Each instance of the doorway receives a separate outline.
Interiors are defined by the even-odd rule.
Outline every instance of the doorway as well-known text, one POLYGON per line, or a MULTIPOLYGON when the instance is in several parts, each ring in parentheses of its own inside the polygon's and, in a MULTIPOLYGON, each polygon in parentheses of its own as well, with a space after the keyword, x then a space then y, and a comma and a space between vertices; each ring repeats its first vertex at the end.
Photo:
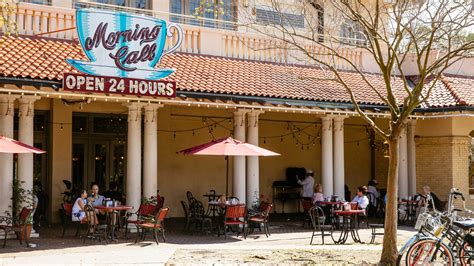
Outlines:
POLYGON ((89 190, 92 183, 98 183, 101 194, 108 190, 110 182, 116 182, 120 191, 123 191, 125 187, 126 157, 126 144, 125 140, 126 132, 121 132, 128 127, 117 125, 103 125, 106 120, 108 124, 115 123, 126 123, 126 119, 117 115, 109 117, 101 115, 89 114, 73 114, 73 147, 72 166, 73 188, 84 188, 89 190), (94 126, 94 123, 101 123, 101 126, 94 126))

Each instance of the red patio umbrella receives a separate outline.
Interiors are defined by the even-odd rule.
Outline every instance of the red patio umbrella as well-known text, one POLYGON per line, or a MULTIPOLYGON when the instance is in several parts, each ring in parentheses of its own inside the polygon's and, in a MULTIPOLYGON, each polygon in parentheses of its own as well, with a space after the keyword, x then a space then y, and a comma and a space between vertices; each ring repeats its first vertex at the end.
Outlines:
POLYGON ((226 196, 228 193, 228 168, 229 164, 228 160, 228 156, 277 156, 281 154, 279 154, 263 148, 231 138, 231 137, 224 138, 216 140, 190 148, 178 152, 187 155, 214 155, 225 156, 227 161, 226 166, 226 196))
POLYGON ((38 154, 45 153, 47 152, 42 150, 13 139, 2 136, 0 136, 0 153, 34 153, 38 154))

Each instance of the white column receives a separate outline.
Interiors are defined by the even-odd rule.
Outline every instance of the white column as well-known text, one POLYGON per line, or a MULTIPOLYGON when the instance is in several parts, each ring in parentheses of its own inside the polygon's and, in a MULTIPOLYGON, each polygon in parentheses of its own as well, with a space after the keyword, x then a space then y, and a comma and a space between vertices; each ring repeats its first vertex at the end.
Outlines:
MULTIPOLYGON (((246 201, 246 160, 245 156, 233 156, 233 196, 239 198, 240 202, 245 203, 246 201)), ((246 140, 245 136, 246 130, 246 121, 245 116, 248 111, 241 109, 234 112, 234 138, 241 141, 245 142, 246 140)))
POLYGON ((157 165, 158 161, 157 157, 158 152, 157 141, 157 109, 161 106, 157 105, 149 104, 144 107, 145 115, 144 137, 143 168, 143 196, 148 198, 157 195, 157 165))
MULTIPOLYGON (((33 145, 34 139, 34 102, 39 98, 32 96, 24 96, 19 99, 19 111, 18 115, 19 119, 18 140, 24 143, 29 145, 33 145)), ((29 153, 25 153, 23 154, 18 154, 18 179, 22 184, 22 188, 31 192, 33 188, 33 154, 29 153)))
POLYGON ((398 194, 400 198, 407 198, 409 194, 408 183, 408 174, 407 153, 407 132, 406 128, 405 128, 400 138, 399 149, 399 194, 398 194))
POLYGON ((323 194, 329 196, 334 194, 333 173, 333 146, 332 117, 328 116, 324 116, 326 117, 322 117, 321 142, 321 174, 322 180, 323 194))
MULTIPOLYGON (((12 189, 13 181, 13 154, 0 153, 0 215, 5 215, 5 211, 9 211, 11 214, 11 210, 9 206, 11 206, 12 189)), ((4 136, 6 137, 13 138, 13 126, 14 104, 15 97, 11 96, 4 95, 0 95, 0 136, 4 136)))
POLYGON ((135 208, 130 212, 134 212, 138 209, 141 202, 141 118, 141 105, 137 103, 130 103, 128 106, 128 126, 127 149, 127 177, 126 196, 127 204, 135 208))
MULTIPOLYGON (((340 197, 338 199, 344 199, 345 172, 344 169, 345 164, 344 163, 344 117, 338 116, 334 118, 333 133, 333 151, 334 153, 333 160, 334 169, 333 167, 334 181, 334 194, 340 197)), ((349 198, 345 200, 350 200, 349 198)))
POLYGON ((407 139, 408 153, 407 157, 408 161, 408 171, 409 187, 409 191, 410 195, 415 195, 416 193, 416 155, 415 136, 415 132, 416 120, 411 120, 408 122, 407 135, 407 139))
MULTIPOLYGON (((260 194, 259 191, 259 158, 256 156, 247 156, 247 181, 246 200, 247 206, 253 206, 258 202, 260 194)), ((258 117, 261 112, 259 111, 252 111, 248 113, 248 131, 247 142, 254 145, 258 145, 258 139, 259 135, 258 131, 259 127, 258 122, 258 117)))

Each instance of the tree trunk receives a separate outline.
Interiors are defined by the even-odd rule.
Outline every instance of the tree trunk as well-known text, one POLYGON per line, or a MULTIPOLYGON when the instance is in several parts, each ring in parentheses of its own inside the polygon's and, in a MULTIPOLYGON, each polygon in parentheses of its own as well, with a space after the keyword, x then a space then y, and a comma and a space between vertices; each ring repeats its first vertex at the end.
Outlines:
POLYGON ((397 206, 398 184, 398 170, 399 148, 399 138, 400 134, 393 134, 389 140, 389 165, 387 183, 387 201, 385 211, 385 218, 384 229, 385 231, 383 241, 383 248, 380 263, 384 265, 395 265, 398 256, 397 243, 397 227, 398 219, 397 206))

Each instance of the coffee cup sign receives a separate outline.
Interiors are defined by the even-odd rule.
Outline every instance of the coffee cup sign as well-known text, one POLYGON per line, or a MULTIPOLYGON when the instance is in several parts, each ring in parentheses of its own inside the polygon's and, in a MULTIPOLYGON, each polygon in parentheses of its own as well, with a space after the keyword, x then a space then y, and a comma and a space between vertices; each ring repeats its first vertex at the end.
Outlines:
POLYGON ((77 9, 76 14, 76 26, 79 40, 86 56, 89 61, 84 61, 72 59, 67 59, 68 63, 77 70, 87 75, 154 80, 165 78, 172 74, 176 70, 169 68, 156 68, 164 54, 172 53, 182 44, 183 34, 181 27, 175 23, 167 25, 166 21, 151 17, 120 12, 92 9, 77 9), (174 45, 165 51, 166 39, 173 37, 173 30, 177 33, 174 45))

